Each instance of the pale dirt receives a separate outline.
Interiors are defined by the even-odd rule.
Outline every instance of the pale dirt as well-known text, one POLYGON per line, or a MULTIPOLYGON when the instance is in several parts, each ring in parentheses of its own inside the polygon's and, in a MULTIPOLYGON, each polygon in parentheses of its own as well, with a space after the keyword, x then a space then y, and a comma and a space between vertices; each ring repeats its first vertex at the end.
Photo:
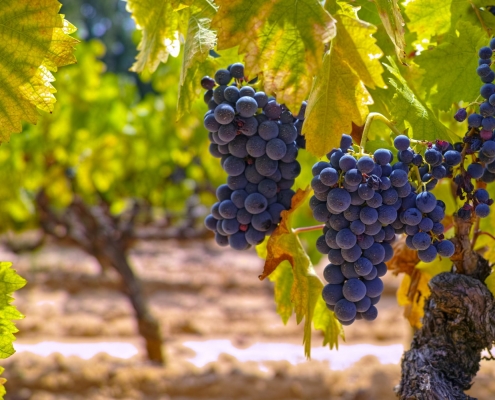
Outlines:
MULTIPOLYGON (((140 347, 140 355, 128 360, 116 359, 102 353, 89 360, 55 354, 44 358, 23 351, 0 363, 7 369, 3 376, 8 379, 6 400, 100 400, 123 399, 178 400, 242 400, 390 400, 395 399, 393 388, 400 380, 399 365, 382 365, 375 357, 367 356, 344 371, 329 370, 327 363, 313 361, 294 366, 287 362, 267 362, 262 372, 256 362, 241 363, 229 355, 222 355, 218 361, 199 369, 186 360, 195 354, 181 344, 187 340, 229 339, 238 347, 245 348, 257 342, 302 343, 302 328, 292 319, 285 327, 275 311, 271 283, 257 278, 262 269, 262 262, 254 252, 241 253, 220 248, 209 241, 170 241, 139 243, 131 253, 132 264, 143 281, 153 312, 161 323, 168 363, 166 368, 150 365, 143 356, 141 339, 137 336, 131 306, 120 290, 119 278, 112 270, 102 274, 96 261, 78 250, 48 244, 36 253, 17 255, 0 247, 0 259, 13 261, 18 272, 28 279, 29 285, 17 293, 15 304, 27 317, 19 323, 19 343, 34 343, 46 340, 79 342, 98 341, 128 341, 140 347)), ((386 290, 378 306, 379 318, 371 324, 359 321, 346 329, 346 344, 366 343, 387 345, 402 344, 407 347, 411 337, 411 331, 394 299, 399 280, 390 274, 385 277, 386 290)), ((470 394, 483 400, 495 398, 495 364, 484 362, 470 394)), ((314 334, 313 345, 321 346, 321 336, 314 334)), ((317 267, 320 274, 324 264, 317 267)))

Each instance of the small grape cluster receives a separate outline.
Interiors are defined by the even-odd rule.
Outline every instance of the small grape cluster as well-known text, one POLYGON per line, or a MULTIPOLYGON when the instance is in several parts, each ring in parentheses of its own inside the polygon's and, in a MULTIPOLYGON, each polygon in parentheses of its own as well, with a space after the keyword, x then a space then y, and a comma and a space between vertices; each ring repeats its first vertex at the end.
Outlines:
POLYGON ((453 149, 452 145, 444 141, 437 141, 433 144, 429 142, 416 142, 427 147, 424 157, 410 148, 411 141, 406 135, 398 135, 394 141, 394 146, 398 151, 399 162, 395 163, 392 168, 403 170, 407 175, 401 174, 409 181, 398 190, 398 194, 402 199, 398 217, 392 224, 397 234, 406 233, 406 245, 410 248, 418 251, 418 257, 425 262, 432 262, 438 254, 443 257, 451 257, 456 248, 450 240, 444 240, 444 226, 442 222, 445 216, 445 203, 437 199, 430 191, 434 189, 439 180, 446 177, 452 177, 453 169, 461 163, 461 154, 453 149), (409 193, 404 197, 405 191, 409 193))
MULTIPOLYGON (((429 263, 439 254, 445 257, 453 256, 455 246, 443 237, 443 219, 445 205, 429 192, 436 184, 432 172, 435 167, 442 167, 442 178, 455 163, 448 151, 439 158, 435 158, 433 165, 424 161, 422 156, 410 148, 410 139, 403 134, 396 138, 394 144, 398 152, 399 161, 392 165, 394 154, 388 149, 378 149, 371 155, 364 152, 362 148, 355 152, 350 135, 343 135, 339 149, 332 150, 328 155, 329 162, 319 162, 314 165, 311 185, 315 193, 309 202, 316 220, 326 223, 322 234, 317 241, 317 249, 328 256, 330 264, 325 267, 324 277, 328 284, 324 287, 322 295, 326 303, 342 324, 349 325, 357 319, 374 320, 377 316, 376 305, 383 290, 382 276, 388 271, 385 263, 393 257, 392 243, 396 240, 396 233, 408 233, 408 244, 418 251, 419 258, 429 263), (416 185, 412 180, 416 172, 416 185)), ((437 151, 431 144, 418 142, 430 146, 430 150, 437 151)), ((434 171, 440 180, 440 172, 434 171)))
POLYGON ((224 69, 217 70, 214 79, 207 76, 201 79, 201 86, 207 90, 204 95, 204 100, 209 109, 204 118, 204 126, 209 131, 210 153, 221 160, 221 165, 228 175, 227 184, 219 186, 216 193, 218 201, 212 206, 211 213, 205 220, 206 227, 215 233, 216 242, 223 247, 228 245, 237 250, 244 250, 254 245, 260 244, 275 228, 280 221, 281 211, 291 208, 291 200, 295 192, 291 189, 295 179, 301 172, 301 167, 296 159, 300 147, 304 147, 304 138, 300 135, 302 127, 306 102, 303 102, 300 112, 295 116, 284 106, 261 91, 256 91, 245 81, 243 64, 235 63, 224 69))
POLYGON ((495 73, 491 68, 492 58, 495 47, 495 38, 492 38, 488 46, 480 48, 477 73, 483 83, 480 90, 480 94, 485 100, 479 104, 479 112, 468 115, 466 108, 460 108, 453 117, 459 122, 464 122, 467 117, 468 130, 462 142, 454 143, 454 149, 466 157, 470 158, 470 163, 466 169, 462 163, 458 172, 454 177, 454 182, 457 186, 456 193, 459 198, 466 201, 457 212, 457 216, 462 219, 468 221, 475 216, 482 218, 487 217, 490 212, 490 205, 494 203, 486 190, 482 188, 476 189, 476 182, 490 183, 495 181, 495 139, 494 135, 495 125, 495 83, 495 73))

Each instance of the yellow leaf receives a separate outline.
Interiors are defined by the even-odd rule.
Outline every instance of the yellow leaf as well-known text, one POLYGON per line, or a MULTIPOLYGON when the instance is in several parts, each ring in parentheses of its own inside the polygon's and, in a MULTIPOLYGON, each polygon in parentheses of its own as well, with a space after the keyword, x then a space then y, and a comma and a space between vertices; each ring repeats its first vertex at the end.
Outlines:
POLYGON ((311 326, 313 322, 316 329, 322 330, 324 337, 324 344, 328 344, 332 347, 337 344, 338 336, 343 334, 341 326, 334 316, 324 303, 321 295, 323 284, 316 274, 309 258, 296 234, 292 232, 289 223, 290 216, 299 205, 303 204, 311 189, 307 188, 305 191, 299 190, 292 199, 291 210, 282 212, 282 220, 278 228, 274 231, 267 244, 267 255, 263 274, 259 276, 261 280, 268 276, 275 284, 275 298, 277 309, 285 324, 294 311, 296 315, 296 320, 298 324, 305 318, 303 342, 305 346, 305 354, 309 359, 311 348, 311 326))
POLYGON ((322 67, 313 84, 306 111, 306 119, 302 129, 306 139, 306 149, 316 156, 321 157, 332 149, 339 146, 340 138, 343 133, 350 133, 352 128, 352 122, 359 126, 363 125, 365 117, 368 112, 368 105, 372 102, 369 94, 359 77, 350 65, 345 60, 343 53, 345 49, 339 47, 338 39, 332 46, 331 50, 324 55, 322 67))
POLYGON ((430 290, 428 286, 428 283, 431 278, 428 274, 415 269, 412 276, 405 274, 397 293, 397 298, 398 304, 404 307, 404 315, 410 322, 411 326, 419 329, 422 325, 421 320, 424 314, 424 304, 426 299, 430 294, 430 290))
POLYGON ((338 28, 337 35, 334 41, 338 42, 339 48, 344 50, 341 53, 346 61, 354 70, 364 84, 368 87, 373 89, 377 86, 383 88, 386 86, 382 78, 383 70, 382 64, 379 60, 383 55, 382 51, 376 44, 376 40, 372 35, 378 30, 375 26, 365 21, 359 19, 354 8, 345 4, 341 4, 342 9, 334 15, 338 24, 338 28))
POLYGON ((72 25, 63 19, 63 15, 58 14, 61 4, 56 0, 20 0, 16 1, 0 0, 0 141, 9 141, 10 134, 22 131, 22 121, 36 123, 38 116, 36 108, 49 112, 53 111, 53 106, 55 102, 54 89, 51 84, 54 79, 49 71, 56 71, 58 67, 76 62, 73 52, 77 40, 67 35, 76 31, 72 25))

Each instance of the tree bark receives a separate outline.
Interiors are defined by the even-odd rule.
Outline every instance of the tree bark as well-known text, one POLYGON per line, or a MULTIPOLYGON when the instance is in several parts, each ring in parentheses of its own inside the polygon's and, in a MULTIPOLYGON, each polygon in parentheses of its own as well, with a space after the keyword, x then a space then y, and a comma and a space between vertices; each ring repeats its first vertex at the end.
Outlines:
POLYGON ((410 350, 405 352, 402 361, 402 373, 401 382, 395 391, 401 400, 446 400, 474 399, 463 392, 471 387, 473 379, 478 371, 481 358, 481 351, 486 348, 490 349, 495 339, 495 303, 492 295, 483 282, 491 271, 486 260, 479 256, 473 274, 442 273, 436 276, 429 283, 431 294, 426 302, 422 328, 415 333, 410 350))

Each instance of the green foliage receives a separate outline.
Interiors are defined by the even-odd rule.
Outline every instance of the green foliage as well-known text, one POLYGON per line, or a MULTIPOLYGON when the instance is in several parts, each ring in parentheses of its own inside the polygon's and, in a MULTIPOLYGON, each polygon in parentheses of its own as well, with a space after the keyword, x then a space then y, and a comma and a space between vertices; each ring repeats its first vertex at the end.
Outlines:
POLYGON ((450 31, 437 46, 429 50, 425 50, 417 59, 419 66, 425 70, 423 85, 427 88, 428 98, 436 109, 449 110, 452 104, 461 101, 469 103, 479 95, 480 78, 474 73, 467 73, 467 71, 475 71, 477 66, 477 55, 479 48, 487 43, 486 35, 477 27, 468 22, 462 20, 457 23, 456 32, 450 31), (449 62, 444 62, 447 58, 449 62), (456 82, 455 86, 451 82, 456 82))
POLYGON ((44 0, 35 2, 27 0, 12 2, 8 0, 0 0, 0 141, 4 142, 9 140, 11 133, 16 133, 22 130, 21 120, 35 124, 38 118, 37 108, 47 112, 52 112, 55 101, 54 89, 51 83, 54 79, 50 71, 57 71, 58 67, 74 63, 73 47, 78 41, 67 35, 74 32, 75 28, 58 13, 61 6, 57 0, 44 0))
POLYGON ((179 123, 175 122, 180 64, 178 59, 158 69, 154 77, 153 85, 160 94, 150 94, 140 99, 133 78, 127 75, 103 74, 104 66, 97 58, 105 51, 98 41, 78 45, 78 64, 61 70, 57 82, 59 101, 53 114, 42 116, 38 127, 26 127, 26 132, 0 151, 0 175, 4 183, 0 189, 0 219, 3 230, 12 229, 18 230, 37 226, 34 197, 41 188, 45 188, 54 206, 62 209, 71 203, 73 190, 84 198, 88 204, 93 204, 99 195, 109 202, 114 213, 120 213, 128 207, 130 199, 138 199, 162 214, 165 208, 169 213, 178 212, 183 214, 190 198, 206 204, 214 201, 214 186, 225 180, 225 175, 219 174, 216 160, 204 156, 208 151, 208 138, 197 116, 203 112, 198 104, 193 105, 193 112, 179 123))
POLYGON ((390 78, 390 84, 397 90, 392 100, 391 115, 393 120, 398 122, 399 127, 405 127, 404 121, 407 121, 408 126, 412 128, 412 136, 417 139, 433 141, 438 140, 449 140, 451 136, 446 127, 440 122, 433 111, 422 101, 415 94, 401 75, 399 70, 393 59, 389 57, 388 59, 391 65, 385 64, 394 78, 390 78))
POLYGON ((179 34, 183 14, 180 2, 167 0, 163 1, 145 0, 128 0, 127 5, 128 12, 131 12, 136 24, 142 31, 142 38, 138 47, 139 53, 134 64, 131 69, 136 72, 141 72, 147 69, 152 73, 156 70, 160 62, 166 63, 170 54, 177 56, 180 49, 179 34))

